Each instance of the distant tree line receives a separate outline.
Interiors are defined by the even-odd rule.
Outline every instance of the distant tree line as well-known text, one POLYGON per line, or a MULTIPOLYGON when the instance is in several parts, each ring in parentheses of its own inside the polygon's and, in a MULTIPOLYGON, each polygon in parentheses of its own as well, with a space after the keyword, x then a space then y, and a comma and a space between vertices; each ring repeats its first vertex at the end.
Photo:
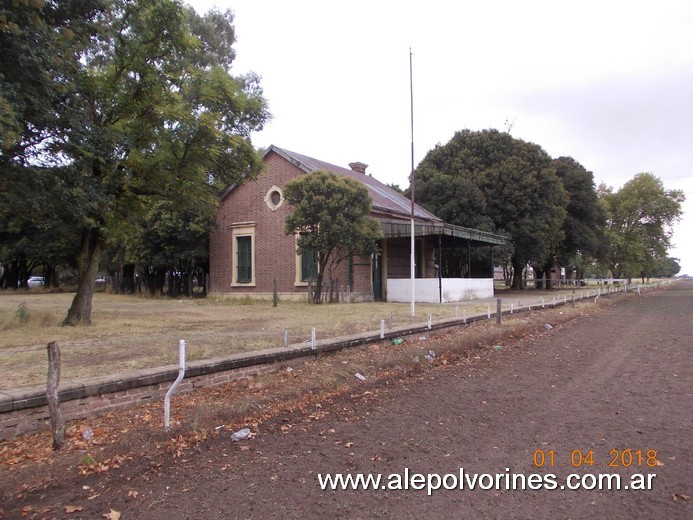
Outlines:
MULTIPOLYGON (((595 276, 625 278, 675 275, 679 269, 677 261, 666 254, 671 242, 673 224, 681 218, 684 195, 680 190, 666 190, 660 180, 650 173, 639 173, 617 191, 604 185, 595 186, 593 174, 571 157, 552 158, 538 145, 514 138, 509 133, 496 130, 471 131, 465 130, 456 133, 450 141, 429 151, 414 173, 416 201, 451 224, 507 234, 512 238, 512 244, 494 254, 511 276, 511 286, 516 289, 524 288, 526 268, 532 268, 534 277, 550 285, 551 268, 563 267, 568 279, 581 279, 587 272, 595 276)), ((466 258, 465 250, 445 250, 442 264, 445 276, 458 274, 466 258)))

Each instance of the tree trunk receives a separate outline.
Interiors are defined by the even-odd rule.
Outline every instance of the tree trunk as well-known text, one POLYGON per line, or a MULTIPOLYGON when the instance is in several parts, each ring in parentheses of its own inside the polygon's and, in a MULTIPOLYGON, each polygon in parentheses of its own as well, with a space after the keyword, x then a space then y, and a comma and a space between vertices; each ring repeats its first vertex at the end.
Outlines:
POLYGON ((119 284, 119 288, 118 292, 124 294, 133 294, 135 291, 135 264, 124 264, 121 269, 119 284))
POLYGON ((166 280, 166 270, 164 269, 150 266, 145 269, 144 274, 144 285, 147 291, 148 295, 152 297, 158 294, 162 295, 166 280))
POLYGON ((45 282, 44 284, 46 287, 54 289, 59 287, 59 283, 57 275, 57 271, 55 266, 48 264, 47 263, 44 267, 45 282))
POLYGON ((203 297, 204 296, 206 296, 208 291, 207 290, 207 273, 204 269, 200 268, 199 268, 197 273, 197 277, 198 287, 201 287, 203 297))
POLYGON ((534 284, 536 289, 544 289, 544 278, 545 272, 543 267, 533 267, 534 275, 534 284))
POLYGON ((318 272, 316 276, 315 287, 313 294, 313 303, 318 305, 321 301, 323 281, 323 272, 318 272))
POLYGON ((577 285, 581 284, 582 280, 584 277, 584 269, 580 267, 576 267, 575 272, 575 284, 577 285))
POLYGON ((3 288, 8 289, 17 289, 19 280, 19 275, 18 264, 15 260, 11 260, 5 267, 3 284, 3 288))
POLYGON ((28 279, 30 275, 30 271, 26 257, 24 254, 20 254, 17 262, 18 278, 18 284, 19 288, 28 288, 28 279))
POLYGON ((545 278, 546 278, 545 289, 552 289, 553 287, 552 269, 553 265, 553 261, 549 261, 551 262, 547 262, 544 266, 544 270, 545 278))
POLYGON ((91 321, 92 300, 95 289, 95 279, 98 271, 101 253, 101 245, 99 239, 99 233, 97 229, 91 229, 83 233, 82 240, 82 249, 78 260, 79 268, 79 282, 77 290, 71 306, 65 319, 63 325, 75 326, 79 324, 90 325, 91 321))
POLYGON ((524 269, 524 263, 512 258, 513 275, 513 279, 511 288, 516 290, 520 290, 524 289, 523 279, 522 276, 524 269))

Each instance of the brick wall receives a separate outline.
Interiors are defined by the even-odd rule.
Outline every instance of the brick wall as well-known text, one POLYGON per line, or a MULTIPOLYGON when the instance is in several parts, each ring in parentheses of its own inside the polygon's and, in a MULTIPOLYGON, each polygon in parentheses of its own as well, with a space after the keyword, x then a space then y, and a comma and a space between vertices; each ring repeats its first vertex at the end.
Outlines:
MULTIPOLYGON (((264 202, 268 192, 275 186, 281 188, 290 180, 305 173, 301 169, 273 152, 264 159, 266 171, 260 174, 256 180, 248 181, 234 189, 221 203, 217 213, 218 228, 210 235, 210 293, 217 293, 229 296, 251 295, 255 297, 270 297, 273 290, 273 280, 277 279, 277 289, 281 296, 306 297, 307 286, 296 284, 296 244, 294 236, 284 234, 285 219, 291 213, 291 207, 285 203, 273 210, 264 202), (233 285, 232 259, 233 241, 233 226, 240 223, 253 223, 255 227, 255 285, 233 285)), ((369 257, 363 258, 355 257, 351 269, 351 292, 355 301, 372 300, 372 283, 369 257)), ((332 276, 344 287, 347 282, 347 262, 343 261, 333 272, 332 276)))
MULTIPOLYGON (((90 417, 116 409, 125 408, 146 402, 159 401, 163 404, 163 400, 172 383, 168 380, 139 386, 117 391, 109 391, 108 383, 95 385, 90 393, 94 394, 69 400, 69 391, 61 387, 61 397, 60 408, 66 421, 90 417)), ((6 411, 0 409, 0 441, 23 433, 50 428, 49 415, 47 404, 32 405, 32 402, 46 401, 42 397, 42 391, 34 392, 29 402, 18 401, 15 405, 18 409, 6 411)), ((184 379, 176 389, 176 393, 186 392, 198 388, 220 384, 237 379, 277 370, 289 362, 264 364, 206 374, 184 379)))
MULTIPOLYGON (((282 189, 288 181, 305 173, 297 166, 275 153, 270 153, 264 158, 265 170, 255 179, 238 186, 222 200, 217 215, 218 228, 210 235, 210 293, 229 297, 250 295, 254 297, 271 297, 273 289, 273 280, 277 279, 277 289, 281 297, 301 300, 307 296, 307 286, 296 283, 296 238, 284 234, 285 221, 292 208, 284 202, 275 210, 267 206, 266 197, 274 186, 282 189), (254 284, 233 284, 233 225, 254 226, 255 255, 254 274, 254 284)), ((347 261, 343 263, 331 273, 333 279, 338 280, 341 287, 345 288, 347 280, 351 279, 351 301, 373 300, 372 269, 370 257, 353 257, 350 276, 347 276, 347 261)), ((408 238, 387 239, 387 259, 384 274, 390 278, 408 278, 410 263, 410 243, 408 238)), ((435 277, 434 257, 435 243, 430 239, 417 239, 418 256, 417 261, 422 269, 421 274, 425 277, 435 277)), ((383 279, 383 288, 386 294, 386 285, 383 279)))
POLYGON ((275 153, 270 153, 265 160, 266 171, 259 175, 256 180, 248 181, 237 187, 222 201, 217 213, 218 228, 210 235, 210 292, 265 295, 273 293, 273 279, 277 279, 278 291, 284 293, 306 293, 305 287, 295 286, 295 238, 284 234, 284 222, 292 209, 285 202, 274 211, 264 201, 269 190, 274 186, 281 188, 291 179, 304 172, 275 153), (232 287, 232 238, 231 225, 243 222, 255 222, 255 286, 244 285, 232 287))

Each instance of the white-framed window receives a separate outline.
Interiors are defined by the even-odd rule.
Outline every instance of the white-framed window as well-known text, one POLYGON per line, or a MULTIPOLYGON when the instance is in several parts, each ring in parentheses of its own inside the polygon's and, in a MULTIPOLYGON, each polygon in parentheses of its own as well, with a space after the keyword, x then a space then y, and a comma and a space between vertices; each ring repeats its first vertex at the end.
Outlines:
POLYGON ((255 223, 240 223, 231 226, 232 234, 232 286, 255 286, 255 278, 256 274, 255 265, 255 223))
POLYGON ((284 201, 283 192, 281 188, 275 185, 273 185, 267 192, 264 198, 266 204, 270 210, 275 211, 279 209, 282 205, 284 201))

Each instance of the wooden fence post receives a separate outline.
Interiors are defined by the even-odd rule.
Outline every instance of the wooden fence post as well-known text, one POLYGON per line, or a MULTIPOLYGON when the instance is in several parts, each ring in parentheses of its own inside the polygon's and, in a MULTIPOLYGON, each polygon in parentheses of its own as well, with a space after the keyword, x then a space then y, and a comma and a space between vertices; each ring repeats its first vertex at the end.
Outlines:
POLYGON ((47 396, 52 436, 52 450, 59 450, 64 444, 65 423, 59 405, 58 388, 60 376, 60 352, 58 344, 55 340, 47 345, 48 357, 48 371, 47 396))

